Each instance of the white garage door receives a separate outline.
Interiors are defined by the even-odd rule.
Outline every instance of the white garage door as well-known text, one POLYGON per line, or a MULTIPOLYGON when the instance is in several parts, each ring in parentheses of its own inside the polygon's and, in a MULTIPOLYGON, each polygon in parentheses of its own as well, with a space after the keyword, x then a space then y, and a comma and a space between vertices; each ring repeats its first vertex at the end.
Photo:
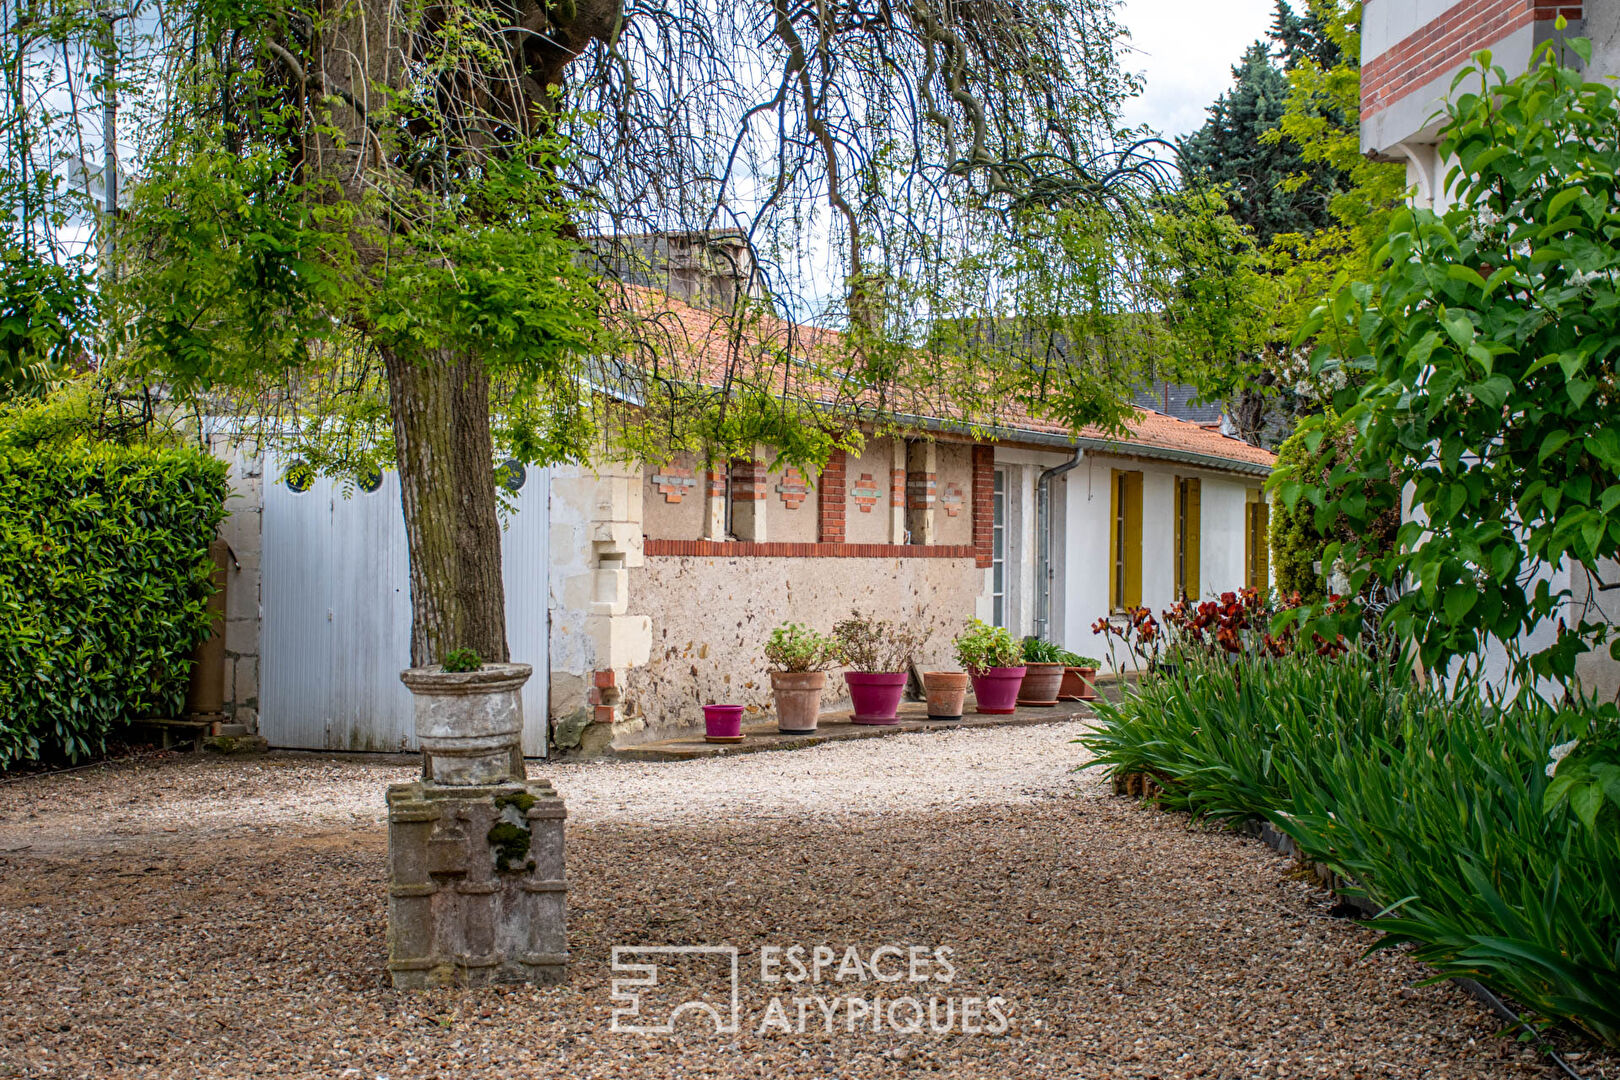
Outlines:
MULTIPOLYGON (((260 731, 274 747, 390 752, 416 749, 412 700, 398 673, 409 665, 411 621, 407 550, 397 473, 387 472, 374 492, 355 488, 347 499, 338 483, 318 477, 298 492, 284 480, 285 463, 270 457, 264 472, 260 731)), ((509 645, 512 658, 536 668, 525 688, 523 750, 528 757, 546 753, 547 687, 547 520, 549 477, 547 470, 529 468, 514 496, 516 512, 504 516, 503 561, 509 645)))

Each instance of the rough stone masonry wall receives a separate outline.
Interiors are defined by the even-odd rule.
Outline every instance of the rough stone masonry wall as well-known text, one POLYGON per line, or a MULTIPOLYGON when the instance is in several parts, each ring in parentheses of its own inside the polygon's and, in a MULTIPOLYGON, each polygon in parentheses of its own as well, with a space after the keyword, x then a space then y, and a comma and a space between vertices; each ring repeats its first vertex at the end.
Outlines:
MULTIPOLYGON (((854 607, 895 621, 932 626, 929 643, 917 660, 923 668, 955 667, 950 640, 973 612, 986 576, 971 557, 833 558, 650 556, 631 576, 628 614, 645 616, 651 624, 652 645, 647 662, 625 673, 621 697, 626 712, 645 720, 645 727, 620 741, 638 742, 667 737, 700 723, 702 703, 743 703, 754 720, 772 715, 769 680, 761 649, 772 628, 786 621, 803 622, 825 633, 854 607)), ((831 672, 824 708, 848 706, 840 674, 831 672)))
POLYGON ((258 732, 260 641, 260 582, 264 457, 251 447, 233 447, 225 434, 215 434, 210 440, 210 451, 229 465, 228 481, 231 490, 226 503, 227 514, 217 533, 230 547, 232 559, 227 565, 227 591, 224 690, 226 716, 230 721, 245 725, 250 734, 258 732))

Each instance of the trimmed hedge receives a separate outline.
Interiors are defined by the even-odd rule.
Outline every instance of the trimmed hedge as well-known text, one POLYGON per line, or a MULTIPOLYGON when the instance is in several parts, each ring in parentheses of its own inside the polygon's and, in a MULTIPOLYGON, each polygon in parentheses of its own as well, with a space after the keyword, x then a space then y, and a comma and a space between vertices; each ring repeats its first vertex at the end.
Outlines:
POLYGON ((54 758, 74 760, 103 751, 107 734, 141 718, 176 715, 182 704, 194 647, 207 634, 212 565, 206 549, 224 515, 226 464, 196 450, 74 445, 0 450, 0 770, 18 762, 54 758))

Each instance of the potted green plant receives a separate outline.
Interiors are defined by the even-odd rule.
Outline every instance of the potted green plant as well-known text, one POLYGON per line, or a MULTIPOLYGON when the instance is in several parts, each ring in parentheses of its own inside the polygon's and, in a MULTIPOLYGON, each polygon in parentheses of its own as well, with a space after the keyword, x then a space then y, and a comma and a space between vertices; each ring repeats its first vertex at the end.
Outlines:
POLYGON ((1061 655, 1061 661, 1066 666, 1059 692, 1059 700, 1082 701, 1094 700, 1097 696, 1095 681, 1100 661, 1095 658, 1080 655, 1064 650, 1061 655))
POLYGON ((764 648, 765 658, 771 666, 769 671, 776 708, 779 733, 789 735, 810 735, 816 731, 826 679, 826 670, 838 662, 838 654, 833 640, 808 627, 795 623, 788 623, 774 629, 764 648))
POLYGON ((1025 673, 1020 644, 1006 628, 993 626, 974 618, 954 642, 958 660, 968 673, 972 682, 977 712, 981 714, 1003 715, 1015 712, 1017 695, 1025 673))
POLYGON ((1022 642, 1022 654, 1026 669, 1016 701, 1018 706, 1053 707, 1058 703, 1058 693, 1064 676, 1063 650, 1056 643, 1034 636, 1028 636, 1022 642))
POLYGON ((853 611, 850 617, 834 625, 833 636, 839 659, 851 669, 844 676, 851 696, 853 723, 867 725, 896 724, 898 707, 905 688, 912 656, 923 644, 924 633, 914 628, 904 627, 853 611))

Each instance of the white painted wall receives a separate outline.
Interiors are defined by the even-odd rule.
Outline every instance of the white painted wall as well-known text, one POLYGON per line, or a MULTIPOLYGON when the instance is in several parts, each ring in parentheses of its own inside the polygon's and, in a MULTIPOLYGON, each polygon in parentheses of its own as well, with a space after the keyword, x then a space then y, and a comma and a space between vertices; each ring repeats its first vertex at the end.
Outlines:
POLYGON ((1157 613, 1169 607, 1174 601, 1174 480, 1178 475, 1201 479, 1200 585, 1205 598, 1243 585, 1245 557, 1245 505, 1249 491, 1260 489, 1263 479, 1172 464, 1090 454, 1060 485, 1055 503, 1064 512, 1062 553, 1055 596, 1061 598, 1061 632, 1056 635, 1066 649, 1098 657, 1107 664, 1105 642, 1090 629, 1109 607, 1110 470, 1140 470, 1143 475, 1143 526, 1142 583, 1144 604, 1157 613))
POLYGON ((1225 591, 1235 590, 1244 584, 1246 551, 1245 538, 1246 516, 1245 508, 1249 492, 1260 486, 1259 479, 1247 480, 1204 474, 1201 485, 1201 532, 1200 577, 1201 599, 1210 599, 1225 591))

